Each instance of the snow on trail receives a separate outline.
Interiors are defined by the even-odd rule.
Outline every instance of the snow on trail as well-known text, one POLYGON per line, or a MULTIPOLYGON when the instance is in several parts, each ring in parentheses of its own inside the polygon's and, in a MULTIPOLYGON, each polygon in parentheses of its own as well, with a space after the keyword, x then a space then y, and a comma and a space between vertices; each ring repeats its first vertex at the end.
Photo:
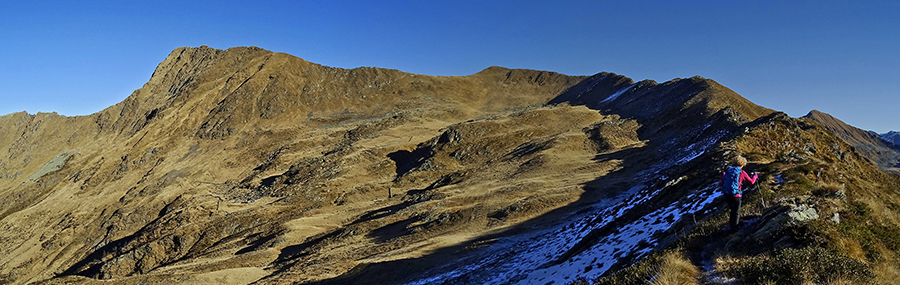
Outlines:
POLYGON ((715 183, 694 192, 614 230, 610 234, 600 237, 594 245, 559 264, 547 265, 559 258, 594 230, 609 225, 636 207, 645 207, 644 203, 655 197, 662 191, 679 183, 680 179, 672 181, 658 189, 648 188, 649 182, 658 179, 666 179, 662 172, 676 165, 683 164, 698 157, 718 141, 719 135, 715 135, 674 152, 677 159, 655 165, 638 173, 635 177, 637 185, 623 192, 616 197, 604 200, 592 205, 591 209, 600 209, 595 211, 580 211, 565 219, 573 222, 522 236, 513 236, 498 242, 469 257, 449 262, 445 266, 425 273, 427 277, 407 284, 566 284, 581 278, 589 279, 602 275, 622 258, 638 259, 645 256, 658 245, 655 236, 658 232, 666 231, 683 217, 701 210, 721 194, 716 190, 715 183))
POLYGON ((605 210, 583 217, 559 229, 546 231, 520 240, 495 245, 475 262, 445 273, 416 281, 408 284, 433 284, 444 282, 455 284, 465 283, 472 284, 551 284, 566 284, 580 278, 592 278, 603 274, 622 257, 643 257, 657 245, 653 236, 660 231, 665 231, 684 216, 700 210, 720 195, 712 185, 668 206, 655 211, 631 223, 621 227, 614 233, 604 237, 589 249, 560 264, 544 268, 539 267, 555 260, 593 230, 604 226, 614 221, 633 208, 640 205, 659 193, 660 189, 650 191, 642 186, 636 186, 626 192, 630 197, 617 203, 604 202, 605 210), (619 205, 613 208, 611 204, 619 205))
POLYGON ((492 251, 477 262, 437 276, 420 280, 409 284, 432 284, 443 281, 448 281, 464 275, 470 280, 477 277, 482 284, 500 284, 514 280, 534 269, 556 258, 566 252, 569 247, 585 236, 592 230, 603 226, 619 217, 626 211, 636 205, 647 200, 652 195, 633 195, 627 200, 619 198, 628 194, 637 194, 643 190, 643 185, 633 187, 618 197, 597 204, 607 210, 594 213, 575 219, 576 221, 558 229, 552 229, 523 238, 491 246, 492 251), (619 207, 610 207, 615 205, 623 205, 619 207))
POLYGON ((634 258, 642 258, 654 248, 657 244, 653 237, 658 232, 667 230, 684 215, 693 213, 701 209, 721 195, 718 191, 707 192, 715 187, 710 186, 702 191, 697 192, 687 197, 684 202, 678 201, 665 208, 660 209, 618 229, 616 233, 604 237, 590 249, 562 264, 543 269, 533 271, 526 279, 517 284, 549 284, 565 284, 580 278, 589 279, 603 274, 621 258, 634 254, 634 258), (706 196, 702 199, 697 196, 706 196))

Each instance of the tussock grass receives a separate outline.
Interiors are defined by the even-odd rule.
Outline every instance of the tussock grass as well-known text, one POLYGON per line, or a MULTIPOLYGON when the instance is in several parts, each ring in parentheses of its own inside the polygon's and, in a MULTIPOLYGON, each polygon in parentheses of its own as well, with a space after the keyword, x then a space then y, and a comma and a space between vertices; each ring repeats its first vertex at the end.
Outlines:
POLYGON ((845 254, 849 257, 862 261, 866 261, 866 253, 859 241, 854 239, 848 238, 840 238, 835 242, 837 248, 841 248, 845 254))
POLYGON ((658 273, 650 284, 657 285, 679 285, 698 284, 696 280, 699 275, 699 269, 688 260, 685 257, 681 252, 671 252, 666 254, 662 258, 662 262, 659 267, 658 273))
POLYGON ((900 280, 900 266, 895 263, 886 263, 888 262, 875 265, 872 270, 876 277, 873 283, 878 285, 882 285, 895 284, 900 280))
POLYGON ((829 197, 833 197, 837 191, 845 191, 845 187, 841 184, 832 182, 828 182, 824 183, 820 183, 813 189, 812 194, 816 196, 829 197))

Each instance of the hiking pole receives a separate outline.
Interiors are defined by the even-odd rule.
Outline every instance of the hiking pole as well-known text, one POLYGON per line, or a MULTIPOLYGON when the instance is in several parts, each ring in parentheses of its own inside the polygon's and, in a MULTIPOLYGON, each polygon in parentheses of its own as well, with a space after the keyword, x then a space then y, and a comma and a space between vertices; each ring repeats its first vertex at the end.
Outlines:
MULTIPOLYGON (((762 195, 759 184, 760 184, 760 181, 757 180, 755 184, 757 192, 760 195, 762 195)), ((762 204, 764 209, 768 207, 767 206, 766 204, 763 196, 760 196, 762 204)), ((757 175, 758 178, 758 173, 753 173, 757 175)))

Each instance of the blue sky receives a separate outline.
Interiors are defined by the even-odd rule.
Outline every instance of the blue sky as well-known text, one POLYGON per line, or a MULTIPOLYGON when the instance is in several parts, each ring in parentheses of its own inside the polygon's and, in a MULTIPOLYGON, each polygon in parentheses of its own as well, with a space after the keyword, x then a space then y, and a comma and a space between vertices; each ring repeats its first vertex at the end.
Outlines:
POLYGON ((284 52, 324 65, 347 68, 374 66, 432 75, 468 75, 492 65, 555 71, 573 75, 589 75, 608 70, 637 80, 652 79, 660 82, 697 75, 713 79, 761 105, 799 117, 816 108, 858 127, 881 132, 900 128, 900 1, 612 1, 395 1, 253 1, 153 1, 127 5, 119 1, 53 2, 0 0, 0 114, 22 111, 83 115, 95 113, 124 99, 147 81, 158 63, 177 47, 206 45, 222 49, 235 46, 257 46, 277 52, 284 52))

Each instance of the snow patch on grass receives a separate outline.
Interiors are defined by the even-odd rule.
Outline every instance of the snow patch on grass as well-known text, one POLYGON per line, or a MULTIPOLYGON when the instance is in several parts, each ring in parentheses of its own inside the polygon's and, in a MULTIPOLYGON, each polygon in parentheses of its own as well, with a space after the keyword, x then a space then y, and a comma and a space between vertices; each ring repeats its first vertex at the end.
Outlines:
POLYGON ((616 92, 600 102, 600 103, 604 103, 609 102, 614 100, 635 86, 635 84, 632 84, 616 92))

